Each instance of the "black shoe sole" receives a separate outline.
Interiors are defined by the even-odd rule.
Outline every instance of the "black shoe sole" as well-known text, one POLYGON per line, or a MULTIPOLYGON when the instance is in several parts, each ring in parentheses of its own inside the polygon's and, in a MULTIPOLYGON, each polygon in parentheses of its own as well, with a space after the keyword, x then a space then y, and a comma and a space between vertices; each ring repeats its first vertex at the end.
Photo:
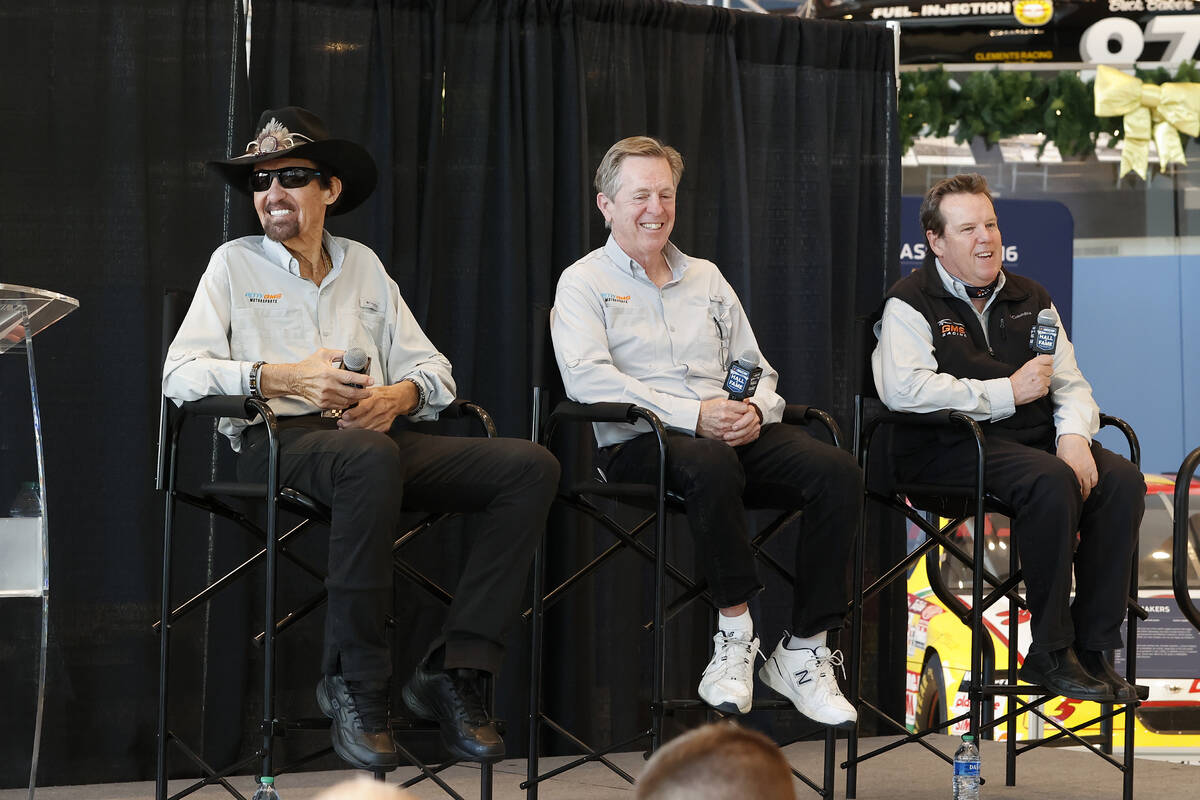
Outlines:
POLYGON ((1018 674, 1019 680, 1044 689, 1051 694, 1078 700, 1103 703, 1108 702, 1116 702, 1114 695, 1110 692, 1105 693, 1074 691, 1062 691, 1060 687, 1056 687, 1048 683, 1044 676, 1033 670, 1022 668, 1018 674))
POLYGON ((438 723, 440 732, 440 738, 443 745, 456 759, 480 763, 492 763, 505 759, 506 752, 486 756, 473 753, 461 747, 454 736, 449 734, 436 714, 417 697, 417 696, 407 684, 402 689, 401 698, 406 708, 417 718, 428 721, 438 723))
POLYGON ((336 755, 349 765, 358 769, 375 772, 389 772, 399 767, 400 763, 400 756, 396 752, 394 761, 390 758, 383 762, 377 763, 368 762, 356 757, 350 752, 340 737, 340 729, 327 693, 323 679, 319 684, 316 696, 319 708, 322 714, 331 720, 330 734, 332 747, 336 755))

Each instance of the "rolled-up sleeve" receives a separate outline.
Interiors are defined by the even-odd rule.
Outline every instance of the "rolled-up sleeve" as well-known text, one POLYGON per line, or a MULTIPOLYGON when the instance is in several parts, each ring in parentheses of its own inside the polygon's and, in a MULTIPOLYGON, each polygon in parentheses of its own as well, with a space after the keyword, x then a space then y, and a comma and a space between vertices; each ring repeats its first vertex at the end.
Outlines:
POLYGON ((1077 434, 1090 441, 1099 429, 1099 409, 1094 399, 1092 388, 1079 369, 1073 345, 1060 325, 1054 358, 1050 390, 1057 438, 1067 434, 1077 434))
POLYGON ((393 315, 394 321, 392 339, 387 354, 389 384, 409 380, 419 384, 425 392, 426 406, 411 418, 418 420, 436 419, 439 412, 449 406, 456 396, 456 385, 452 375, 452 364, 433 344, 426 335, 393 283, 392 291, 393 315))
POLYGON ((227 266, 218 253, 214 255, 199 284, 192 302, 178 331, 168 350, 163 369, 162 391, 177 404, 213 395, 236 395, 249 393, 248 381, 251 362, 232 360, 229 337, 231 306, 227 266))

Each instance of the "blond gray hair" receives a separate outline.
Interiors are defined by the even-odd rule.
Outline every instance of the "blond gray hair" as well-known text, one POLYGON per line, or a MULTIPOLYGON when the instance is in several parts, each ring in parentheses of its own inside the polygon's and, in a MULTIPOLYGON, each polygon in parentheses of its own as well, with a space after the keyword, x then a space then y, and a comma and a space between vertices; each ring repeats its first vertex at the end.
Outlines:
POLYGON ((777 745, 761 733, 743 728, 730 721, 703 726, 679 737, 657 751, 647 764, 635 787, 635 800, 723 800, 754 797, 758 800, 796 800, 790 765, 777 745))
POLYGON ((673 184, 677 187, 682 177, 684 166, 681 154, 674 148, 648 136, 635 136, 622 139, 611 146, 601 161, 595 175, 594 182, 596 190, 612 200, 620 189, 620 171, 623 161, 629 157, 652 157, 665 159, 671 168, 673 184))

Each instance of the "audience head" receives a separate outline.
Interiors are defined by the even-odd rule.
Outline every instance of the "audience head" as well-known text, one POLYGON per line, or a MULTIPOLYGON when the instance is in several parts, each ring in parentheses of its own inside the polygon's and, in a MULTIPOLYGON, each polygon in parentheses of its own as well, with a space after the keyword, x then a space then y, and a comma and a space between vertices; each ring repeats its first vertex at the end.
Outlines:
POLYGON ((764 735, 727 721, 704 726, 678 737, 657 751, 648 763, 635 788, 635 800, 741 800, 748 797, 757 800, 794 800, 795 794, 791 769, 780 748, 764 735))

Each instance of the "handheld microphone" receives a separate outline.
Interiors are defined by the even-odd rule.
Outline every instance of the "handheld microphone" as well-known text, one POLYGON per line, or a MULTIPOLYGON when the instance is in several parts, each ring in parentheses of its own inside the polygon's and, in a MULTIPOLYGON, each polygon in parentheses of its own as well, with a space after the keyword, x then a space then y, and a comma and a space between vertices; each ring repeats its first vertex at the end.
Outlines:
POLYGON ((758 364, 757 357, 753 351, 744 351, 738 358, 730 364, 723 388, 728 394, 729 399, 740 401, 754 395, 763 370, 758 364))
POLYGON ((366 374, 369 369, 371 359, 362 348, 357 347, 353 347, 344 352, 342 359, 342 369, 361 374, 366 374))
POLYGON ((1030 330, 1029 348, 1036 355, 1046 354, 1051 355, 1055 352, 1058 335, 1058 316, 1054 310, 1049 307, 1039 312, 1036 323, 1030 330))
MULTIPOLYGON (((340 360, 340 368, 347 371, 365 375, 369 372, 371 359, 361 347, 350 347, 343 355, 340 360)), ((328 409, 321 412, 321 417, 335 419, 340 418, 344 410, 348 410, 356 407, 358 403, 353 403, 346 409, 328 409)), ((362 384, 352 383, 347 384, 359 388, 363 388, 362 384)))

